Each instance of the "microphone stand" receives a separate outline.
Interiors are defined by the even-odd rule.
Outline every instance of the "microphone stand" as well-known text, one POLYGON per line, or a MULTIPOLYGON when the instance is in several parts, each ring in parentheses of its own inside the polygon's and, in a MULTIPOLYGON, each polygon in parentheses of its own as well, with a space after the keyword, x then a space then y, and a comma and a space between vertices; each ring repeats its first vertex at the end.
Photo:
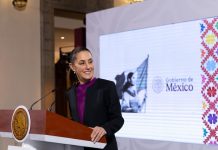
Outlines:
POLYGON ((50 111, 51 113, 53 106, 54 106, 56 102, 54 100, 48 109, 48 111, 50 111))
POLYGON ((52 93, 55 92, 55 89, 52 90, 42 97, 37 100, 31 105, 29 110, 32 110, 33 106, 37 103, 45 98, 52 93))

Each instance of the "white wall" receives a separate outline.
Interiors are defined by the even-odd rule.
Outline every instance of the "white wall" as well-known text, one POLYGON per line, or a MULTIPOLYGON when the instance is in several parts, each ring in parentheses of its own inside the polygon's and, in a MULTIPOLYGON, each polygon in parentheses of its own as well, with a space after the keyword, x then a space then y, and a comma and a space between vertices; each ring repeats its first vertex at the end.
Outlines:
MULTIPOLYGON (((34 100, 40 97, 41 82, 40 63, 40 0, 33 0, 29 1, 25 10, 21 11, 16 10, 12 5, 12 0, 0 0, 0 109, 13 109, 17 106, 22 104, 29 107, 34 100)), ((0 139, 0 149, 3 150, 5 149, 5 139, 0 139)))
POLYGON ((41 80, 40 75, 40 19, 39 0, 29 1, 27 6, 24 11, 19 11, 13 8, 11 1, 0 0, 0 64, 0 103, 1 101, 0 109, 11 109, 21 104, 28 106, 32 103, 32 101, 40 96, 40 84, 41 80))

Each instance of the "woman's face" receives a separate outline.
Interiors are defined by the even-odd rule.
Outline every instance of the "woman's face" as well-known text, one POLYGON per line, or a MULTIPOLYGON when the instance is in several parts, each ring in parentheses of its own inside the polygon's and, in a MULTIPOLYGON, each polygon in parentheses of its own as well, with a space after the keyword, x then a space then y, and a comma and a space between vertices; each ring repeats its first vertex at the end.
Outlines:
POLYGON ((136 83, 137 77, 137 73, 136 72, 132 75, 131 80, 131 82, 134 86, 136 83))
POLYGON ((92 56, 90 52, 86 51, 82 51, 76 54, 76 58, 74 62, 70 64, 70 68, 75 72, 80 83, 81 84, 85 83, 90 80, 94 77, 94 66, 92 56))

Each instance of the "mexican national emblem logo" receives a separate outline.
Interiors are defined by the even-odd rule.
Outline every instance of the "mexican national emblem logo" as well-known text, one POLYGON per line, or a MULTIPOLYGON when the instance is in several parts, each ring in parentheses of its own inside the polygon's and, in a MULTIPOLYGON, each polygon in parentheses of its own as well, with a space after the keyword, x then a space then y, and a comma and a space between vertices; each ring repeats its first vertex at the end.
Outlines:
POLYGON ((152 81, 152 88, 154 92, 158 94, 161 93, 164 88, 164 82, 162 78, 158 76, 154 77, 154 79, 152 81))
POLYGON ((30 129, 30 116, 28 111, 26 107, 24 106, 18 106, 15 110, 12 117, 11 123, 11 127, 12 133, 16 141, 21 142, 23 142, 25 140, 29 133, 30 129))

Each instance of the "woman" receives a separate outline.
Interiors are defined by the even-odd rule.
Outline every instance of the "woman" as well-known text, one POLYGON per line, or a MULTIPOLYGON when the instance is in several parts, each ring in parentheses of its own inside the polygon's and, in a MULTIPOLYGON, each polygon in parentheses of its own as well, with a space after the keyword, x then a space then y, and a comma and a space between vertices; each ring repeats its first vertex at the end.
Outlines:
POLYGON ((139 110, 139 100, 137 94, 136 82, 137 78, 137 73, 129 72, 127 76, 127 80, 123 87, 123 94, 122 111, 125 112, 138 112, 139 110))
MULTIPOLYGON (((68 92, 69 99, 70 103, 71 114, 74 121, 77 121, 89 127, 93 128, 91 135, 91 139, 94 143, 100 140, 102 136, 106 135, 107 143, 105 150, 117 150, 117 143, 114 135, 122 126, 124 122, 121 112, 119 100, 116 90, 115 84, 111 81, 106 80, 94 77, 94 66, 91 51, 85 48, 77 47, 72 51, 71 56, 71 60, 70 67, 77 77, 78 81, 76 85, 75 83, 68 92)), ((84 150, 95 150, 92 148, 84 148, 84 150)))

